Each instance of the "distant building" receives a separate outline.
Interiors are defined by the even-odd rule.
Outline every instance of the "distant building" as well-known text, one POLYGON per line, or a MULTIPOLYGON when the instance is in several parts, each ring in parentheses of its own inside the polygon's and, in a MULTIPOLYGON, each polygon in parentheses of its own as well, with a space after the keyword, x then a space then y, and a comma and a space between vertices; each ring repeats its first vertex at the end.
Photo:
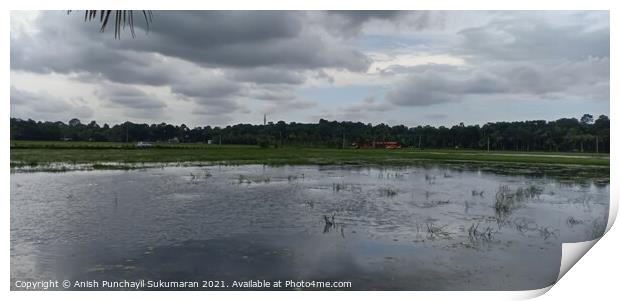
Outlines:
POLYGON ((173 137, 175 138, 168 139, 168 143, 179 143, 180 139, 179 141, 178 137, 173 137))
POLYGON ((388 141, 390 142, 384 142, 376 143, 380 145, 379 146, 375 145, 375 148, 379 148, 394 149, 399 149, 403 147, 398 142, 394 142, 388 141))
POLYGON ((402 148, 402 146, 399 142, 393 141, 382 141, 382 142, 360 143, 354 143, 351 145, 355 148, 370 149, 374 148, 379 149, 398 149, 402 148))
POLYGON ((152 147, 153 145, 152 143, 140 141, 136 143, 136 147, 139 148, 145 148, 152 147))

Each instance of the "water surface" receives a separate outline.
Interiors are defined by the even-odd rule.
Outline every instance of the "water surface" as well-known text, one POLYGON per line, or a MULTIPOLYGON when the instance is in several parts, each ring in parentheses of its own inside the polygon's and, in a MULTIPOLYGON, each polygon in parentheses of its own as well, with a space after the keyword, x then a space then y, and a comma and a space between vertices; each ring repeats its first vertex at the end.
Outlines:
POLYGON ((152 168, 126 171, 91 171, 11 173, 11 287, 18 280, 135 280, 142 279, 186 281, 219 280, 304 280, 351 281, 354 290, 520 290, 546 287, 557 279, 561 257, 561 243, 585 241, 601 236, 606 226, 609 203, 609 177, 590 176, 577 170, 537 169, 458 165, 420 164, 406 167, 294 166, 273 167, 260 165, 152 168))

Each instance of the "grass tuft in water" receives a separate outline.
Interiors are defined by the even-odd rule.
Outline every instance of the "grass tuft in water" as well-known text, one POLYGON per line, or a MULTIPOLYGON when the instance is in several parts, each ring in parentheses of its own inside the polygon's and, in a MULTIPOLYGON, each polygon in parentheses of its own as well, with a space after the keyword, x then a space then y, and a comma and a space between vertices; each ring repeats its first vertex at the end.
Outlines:
POLYGON ((395 189, 388 187, 384 187, 386 188, 380 188, 379 191, 382 196, 393 197, 397 195, 398 193, 395 189))
POLYGON ((484 191, 482 190, 479 191, 474 189, 473 191, 472 189, 472 196, 478 196, 483 197, 484 195, 484 191))
POLYGON ((427 230, 427 235, 430 239, 441 238, 448 238, 450 237, 450 233, 444 229, 449 225, 437 226, 432 223, 428 223, 426 224, 427 230))
POLYGON ((493 238, 494 233, 497 233, 491 227, 487 227, 483 230, 479 230, 479 223, 474 223, 476 224, 472 224, 468 230, 468 236, 471 242, 474 243, 481 241, 490 242, 493 238))

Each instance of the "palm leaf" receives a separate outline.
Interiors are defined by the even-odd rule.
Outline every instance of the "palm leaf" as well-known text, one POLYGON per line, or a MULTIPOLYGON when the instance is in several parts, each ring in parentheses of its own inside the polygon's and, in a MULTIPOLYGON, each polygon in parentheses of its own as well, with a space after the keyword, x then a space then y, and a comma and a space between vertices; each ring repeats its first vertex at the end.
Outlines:
MULTIPOLYGON (((129 10, 99 10, 101 11, 93 10, 86 10, 84 16, 84 22, 90 22, 96 19, 99 14, 99 21, 101 24, 100 32, 104 32, 108 25, 110 16, 114 11, 114 39, 120 39, 121 35, 121 31, 125 29, 126 25, 129 25, 130 33, 133 39, 135 37, 133 11, 129 10)), ((153 17, 153 13, 149 10, 143 10, 141 11, 146 23, 146 29, 148 33, 153 17)), ((73 11, 70 10, 66 12, 69 14, 73 11)))

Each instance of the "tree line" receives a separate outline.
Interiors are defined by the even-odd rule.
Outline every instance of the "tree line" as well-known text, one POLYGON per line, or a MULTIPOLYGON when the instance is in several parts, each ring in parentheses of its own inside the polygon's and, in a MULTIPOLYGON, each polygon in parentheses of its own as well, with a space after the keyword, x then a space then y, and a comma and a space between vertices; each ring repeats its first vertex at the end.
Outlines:
POLYGON ((329 121, 322 119, 317 123, 271 122, 263 125, 241 124, 223 127, 213 127, 209 126, 189 128, 184 124, 178 126, 165 123, 153 124, 141 124, 129 122, 113 125, 104 124, 100 126, 95 120, 84 125, 79 119, 73 119, 68 122, 46 122, 10 118, 10 132, 12 140, 49 140, 132 142, 142 141, 161 142, 172 142, 257 145, 269 147, 303 146, 316 147, 349 148, 353 143, 370 145, 374 142, 393 141, 400 143, 404 147, 427 148, 460 148, 489 150, 609 152, 610 130, 610 121, 608 116, 602 115, 595 119, 591 114, 585 114, 580 118, 564 118, 553 121, 538 120, 509 122, 492 122, 481 125, 465 125, 461 123, 452 127, 438 126, 427 126, 407 127, 403 125, 390 126, 382 123, 376 125, 346 121, 329 121))

